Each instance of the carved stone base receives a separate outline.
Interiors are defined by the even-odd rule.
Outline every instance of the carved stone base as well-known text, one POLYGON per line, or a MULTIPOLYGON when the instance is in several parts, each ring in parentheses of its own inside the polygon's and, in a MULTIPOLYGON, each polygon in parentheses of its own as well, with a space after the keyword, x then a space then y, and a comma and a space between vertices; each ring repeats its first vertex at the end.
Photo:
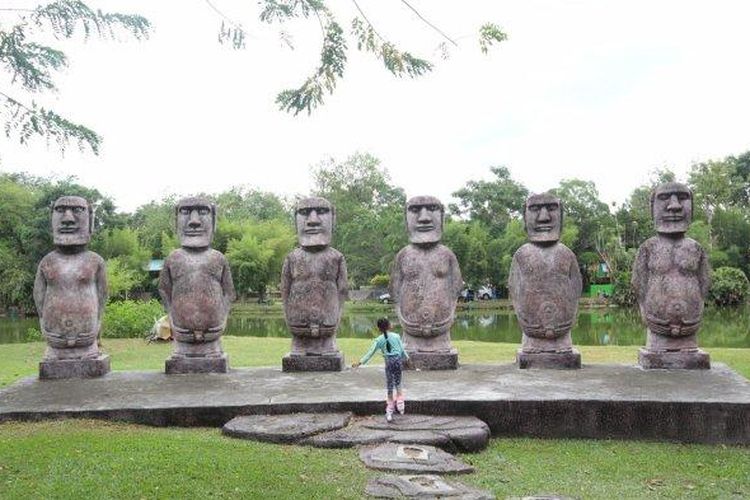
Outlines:
POLYGON ((455 348, 450 351, 444 352, 408 352, 411 363, 410 369, 431 370, 454 370, 458 368, 458 353, 455 348))
POLYGON ((288 354, 282 358, 282 372, 301 372, 338 371, 342 371, 345 365, 343 354, 339 353, 334 355, 298 355, 288 354))
POLYGON ((687 351, 650 351, 644 348, 640 348, 638 355, 638 364, 645 369, 710 369, 710 357, 708 353, 699 349, 687 351))
POLYGON ((208 373, 228 373, 228 356, 224 353, 218 357, 171 357, 166 360, 165 365, 165 374, 171 374, 208 373))
POLYGON ((74 360, 76 359, 56 360, 46 360, 39 363, 39 379, 91 378, 103 376, 111 371, 110 362, 110 356, 106 354, 100 354, 97 358, 74 360))
POLYGON ((540 353, 525 352, 521 349, 518 349, 516 358, 517 364, 520 369, 536 368, 547 369, 581 369, 581 356, 579 351, 575 349, 564 352, 538 352, 540 353))

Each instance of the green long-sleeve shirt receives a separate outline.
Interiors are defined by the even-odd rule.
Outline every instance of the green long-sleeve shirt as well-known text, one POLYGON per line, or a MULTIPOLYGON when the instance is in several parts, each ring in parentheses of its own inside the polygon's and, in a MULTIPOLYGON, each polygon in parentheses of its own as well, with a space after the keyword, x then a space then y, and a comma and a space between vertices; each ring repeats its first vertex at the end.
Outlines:
POLYGON ((373 342, 369 350, 360 360, 360 364, 366 364, 378 349, 385 356, 400 356, 408 359, 408 355, 403 348, 400 337, 397 333, 392 332, 388 332, 387 339, 391 348, 390 352, 387 351, 386 346, 386 339, 384 335, 379 335, 373 342))

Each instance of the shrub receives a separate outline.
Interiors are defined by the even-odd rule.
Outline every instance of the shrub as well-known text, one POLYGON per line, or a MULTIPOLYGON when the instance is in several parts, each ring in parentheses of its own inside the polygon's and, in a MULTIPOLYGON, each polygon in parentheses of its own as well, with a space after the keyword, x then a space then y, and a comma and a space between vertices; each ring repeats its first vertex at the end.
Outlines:
POLYGON ((130 338, 145 337, 153 325, 154 321, 165 314, 164 307, 156 300, 152 299, 148 301, 127 300, 109 303, 105 311, 103 322, 102 337, 117 338, 130 338))
POLYGON ((734 267, 721 267, 712 272, 712 282, 709 294, 711 301, 720 306, 744 304, 747 299, 750 286, 748 279, 742 270, 734 267))
POLYGON ((387 274, 377 274, 370 279, 370 285, 377 287, 387 287, 390 282, 390 276, 387 274))
POLYGON ((628 307, 635 305, 637 299, 631 283, 631 271, 623 271, 612 274, 613 293, 611 299, 613 302, 619 306, 628 307))

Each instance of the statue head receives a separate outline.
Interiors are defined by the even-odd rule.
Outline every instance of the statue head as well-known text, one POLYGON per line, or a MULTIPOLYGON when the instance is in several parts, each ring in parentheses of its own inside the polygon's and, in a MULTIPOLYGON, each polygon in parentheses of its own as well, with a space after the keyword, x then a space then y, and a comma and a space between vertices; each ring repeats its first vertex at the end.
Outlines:
POLYGON ((304 248, 311 247, 323 247, 331 244, 332 237, 335 221, 335 211, 333 205, 326 199, 319 197, 309 197, 298 201, 295 211, 295 219, 298 238, 300 246, 304 248))
POLYGON ((442 239, 444 208, 441 202, 437 198, 430 196, 416 196, 407 201, 405 214, 407 231, 410 243, 417 244, 432 244, 437 243, 442 239))
POLYGON ((523 218, 529 241, 533 243, 551 243, 559 241, 561 236, 563 217, 563 206, 561 200, 549 193, 544 193, 540 194, 533 194, 527 198, 525 205, 523 218))
POLYGON ((681 183, 673 182, 669 182, 657 186, 652 193, 651 198, 651 212, 657 233, 664 234, 684 234, 687 230, 692 220, 693 202, 692 192, 687 186, 681 183))
POLYGON ((216 205, 209 200, 201 197, 191 197, 182 199, 178 202, 175 210, 176 220, 176 229, 182 247, 189 248, 205 248, 209 247, 215 233, 216 217, 216 205))
POLYGON ((81 246, 89 243, 93 229, 94 218, 91 206, 86 199, 76 196, 62 196, 55 201, 52 206, 52 223, 53 241, 56 246, 81 246))

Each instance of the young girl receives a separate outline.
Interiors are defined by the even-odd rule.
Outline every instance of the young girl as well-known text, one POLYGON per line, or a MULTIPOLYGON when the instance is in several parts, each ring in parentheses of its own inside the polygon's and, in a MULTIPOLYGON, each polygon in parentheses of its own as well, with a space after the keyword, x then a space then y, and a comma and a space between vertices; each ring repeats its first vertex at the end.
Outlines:
POLYGON ((367 363, 378 348, 383 355, 385 360, 385 368, 387 392, 386 421, 391 422, 393 417, 394 403, 393 391, 396 390, 396 407, 400 414, 404 414, 405 409, 404 398, 401 386, 402 372, 402 359, 408 360, 408 355, 404 350, 399 335, 393 332, 389 332, 390 324, 387 318, 380 318, 377 322, 377 326, 381 333, 373 342, 368 352, 357 362, 353 363, 352 368, 356 368, 362 364, 367 363))

